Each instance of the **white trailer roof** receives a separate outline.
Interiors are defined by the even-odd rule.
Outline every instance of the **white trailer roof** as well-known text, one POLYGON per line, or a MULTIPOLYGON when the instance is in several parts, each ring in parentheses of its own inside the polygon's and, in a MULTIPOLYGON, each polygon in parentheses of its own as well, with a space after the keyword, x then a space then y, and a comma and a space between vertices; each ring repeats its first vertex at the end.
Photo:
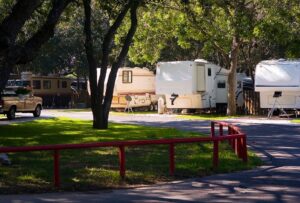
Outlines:
POLYGON ((283 60, 269 60, 267 61, 263 61, 259 63, 256 67, 255 76, 255 91, 286 91, 284 90, 293 91, 300 91, 300 60, 295 61, 283 60))

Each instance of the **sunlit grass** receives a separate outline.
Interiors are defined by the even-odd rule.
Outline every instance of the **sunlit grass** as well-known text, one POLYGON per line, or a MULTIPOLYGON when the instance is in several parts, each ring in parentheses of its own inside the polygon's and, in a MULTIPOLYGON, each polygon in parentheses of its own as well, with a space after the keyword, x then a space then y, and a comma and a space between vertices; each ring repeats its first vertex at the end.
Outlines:
POLYGON ((300 119, 298 118, 291 120, 292 123, 300 123, 300 119))
MULTIPOLYGON (((168 176, 168 146, 154 146, 132 147, 126 148, 126 177, 124 181, 119 177, 118 164, 118 152, 117 148, 104 148, 73 150, 65 150, 60 152, 61 156, 61 166, 62 190, 68 191, 79 190, 92 190, 104 188, 112 188, 125 187, 138 184, 151 184, 161 181, 165 181, 188 177, 199 177, 216 173, 222 173, 253 168, 261 163, 259 159, 252 153, 249 153, 249 162, 245 165, 230 149, 227 143, 220 144, 220 166, 217 171, 212 170, 212 146, 209 142, 199 144, 182 144, 176 145, 176 168, 175 177, 168 176)), ((1 146, 17 146, 38 145, 72 143, 103 142, 121 140, 156 139, 167 138, 205 136, 195 133, 184 131, 180 131, 173 128, 161 128, 111 123, 108 130, 95 130, 91 128, 91 121, 77 120, 62 118, 55 119, 46 119, 23 123, 19 123, 0 127, 1 134, 0 139, 1 146)), ((12 161, 13 165, 0 167, 0 193, 12 193, 54 191, 52 180, 53 163, 52 152, 26 152, 22 153, 13 153, 9 154, 12 161)))

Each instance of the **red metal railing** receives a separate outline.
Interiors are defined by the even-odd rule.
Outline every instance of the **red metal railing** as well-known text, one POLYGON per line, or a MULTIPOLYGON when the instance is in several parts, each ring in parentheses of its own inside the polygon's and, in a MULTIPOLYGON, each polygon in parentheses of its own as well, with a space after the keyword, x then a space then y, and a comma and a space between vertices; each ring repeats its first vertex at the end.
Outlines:
POLYGON ((111 147, 119 147, 119 166, 120 176, 124 179, 126 170, 125 159, 126 161, 125 152, 125 147, 131 146, 152 145, 169 145, 169 171, 170 175, 174 175, 175 167, 175 145, 185 143, 213 142, 213 167, 217 168, 219 164, 219 142, 227 140, 231 146, 237 156, 247 163, 247 157, 246 134, 242 132, 239 128, 233 125, 223 122, 216 122, 212 121, 211 124, 211 135, 208 137, 178 138, 168 139, 146 140, 133 140, 125 141, 103 142, 90 143, 76 144, 67 144, 49 145, 33 146, 11 147, 0 147, 0 153, 18 152, 41 151, 53 151, 54 165, 54 183, 55 187, 60 187, 60 174, 59 170, 60 166, 60 157, 59 150, 84 149, 90 148, 111 147), (217 125, 219 127, 219 131, 218 135, 215 133, 217 125), (226 136, 223 130, 226 126, 228 128, 226 136))

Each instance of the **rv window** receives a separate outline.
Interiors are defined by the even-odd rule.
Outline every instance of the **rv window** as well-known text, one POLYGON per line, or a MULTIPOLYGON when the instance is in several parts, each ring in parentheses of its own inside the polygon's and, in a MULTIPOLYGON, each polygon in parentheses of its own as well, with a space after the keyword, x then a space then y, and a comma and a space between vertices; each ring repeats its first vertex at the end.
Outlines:
POLYGON ((41 81, 39 80, 33 80, 33 89, 41 89, 41 81))
POLYGON ((208 68, 208 76, 211 76, 211 68, 208 68))
POLYGON ((51 81, 49 80, 44 80, 43 83, 43 89, 51 89, 51 81))
POLYGON ((226 88, 226 84, 225 81, 218 81, 217 87, 220 88, 226 88))
POLYGON ((122 74, 122 82, 125 83, 132 83, 132 71, 123 71, 122 74))
POLYGON ((67 88, 67 81, 62 81, 62 88, 67 88))

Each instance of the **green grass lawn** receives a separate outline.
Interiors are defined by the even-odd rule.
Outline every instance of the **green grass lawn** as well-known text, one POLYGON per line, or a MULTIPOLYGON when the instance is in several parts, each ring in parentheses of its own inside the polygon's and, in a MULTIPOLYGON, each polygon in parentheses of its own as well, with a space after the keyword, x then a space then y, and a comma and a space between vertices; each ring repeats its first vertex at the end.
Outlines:
POLYGON ((296 118, 296 119, 291 120, 292 123, 300 123, 300 118, 296 118))
MULTIPOLYGON (((61 177, 62 185, 61 190, 65 191, 92 190, 104 188, 113 188, 133 186, 139 184, 150 184, 162 181, 166 181, 191 177, 199 177, 216 173, 221 173, 249 169, 261 164, 260 159, 255 156, 252 152, 249 152, 249 162, 246 164, 236 157, 234 153, 230 150, 227 143, 222 143, 220 148, 220 166, 217 171, 212 170, 212 146, 209 142, 199 144, 182 144, 176 145, 176 166, 175 177, 168 176, 168 146, 152 146, 134 147, 126 148, 126 177, 124 181, 119 177, 118 164, 118 154, 116 148, 89 149, 79 150, 69 150, 61 151, 61 177)), ((61 118, 55 119, 47 119, 4 126, 0 126, 1 135, 0 142, 2 146, 20 146, 54 144, 71 143, 96 142, 102 142, 120 140, 153 139, 181 137, 206 136, 190 132, 180 131, 173 128, 160 128, 111 123, 108 130, 95 130, 91 128, 91 121, 74 120, 61 118)), ((24 153, 13 153, 9 154, 13 164, 10 166, 0 166, 0 194, 13 193, 55 191, 52 184, 53 161, 52 156, 52 152, 28 152, 24 153)))

